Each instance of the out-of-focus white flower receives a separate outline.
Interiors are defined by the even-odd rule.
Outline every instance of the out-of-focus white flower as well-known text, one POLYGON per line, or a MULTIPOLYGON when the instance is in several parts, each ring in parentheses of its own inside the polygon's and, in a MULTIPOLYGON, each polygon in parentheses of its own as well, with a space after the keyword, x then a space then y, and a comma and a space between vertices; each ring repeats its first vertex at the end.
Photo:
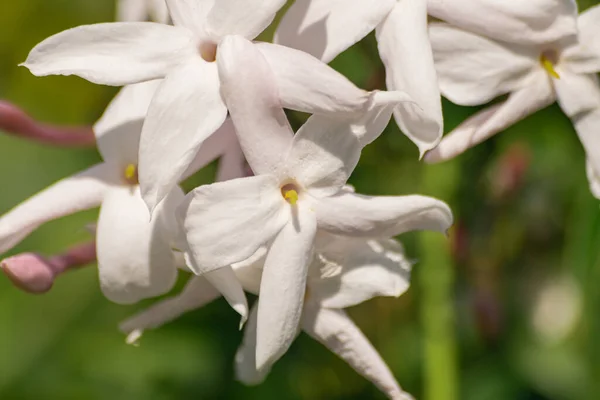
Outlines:
MULTIPOLYGON (((225 120, 228 108, 221 98, 217 64, 228 61, 222 56, 217 57, 221 40, 228 35, 240 35, 252 40, 268 26, 285 0, 249 0, 242 2, 231 0, 207 1, 199 0, 166 0, 174 26, 147 22, 127 22, 89 25, 73 28, 46 39, 31 51, 24 65, 35 75, 77 75, 95 83, 117 86, 161 78, 165 78, 152 101, 143 129, 140 145, 140 183, 144 200, 151 210, 158 205, 184 172, 202 144, 225 120)), ((369 100, 369 96, 336 71, 306 53, 276 45, 264 43, 259 47, 273 67, 280 97, 285 107, 311 113, 355 112, 362 109, 369 100)), ((259 91, 261 87, 249 86, 248 90, 259 91)))
MULTIPOLYGON (((94 128, 99 150, 105 161, 71 177, 62 180, 24 202, 0 218, 0 253, 6 252, 42 224, 48 221, 83 210, 101 206, 97 230, 97 254, 101 287, 104 293, 110 300, 120 303, 132 303, 144 298, 160 295, 170 290, 176 279, 176 270, 171 248, 178 226, 174 217, 174 211, 184 197, 183 192, 177 187, 172 190, 167 199, 157 210, 157 217, 150 221, 150 215, 141 197, 137 177, 137 160, 139 137, 150 100, 160 82, 147 82, 126 87, 118 94, 94 128)), ((223 174, 233 177, 243 176, 243 160, 231 123, 227 122, 210 141, 205 150, 193 163, 193 168, 199 168, 233 148, 223 174), (237 154, 237 166, 231 160, 237 154)))
POLYGON ((501 95, 510 94, 507 100, 475 114, 443 139, 439 146, 425 156, 427 162, 437 162, 449 159, 457 155, 557 100, 563 111, 572 120, 587 154, 591 167, 597 174, 600 169, 600 138, 598 127, 600 123, 600 90, 596 74, 600 69, 600 6, 595 6, 579 16, 579 38, 578 42, 566 41, 534 46, 498 42, 443 24, 431 24, 430 33, 442 94, 455 103, 469 106, 483 104, 501 95))
MULTIPOLYGON (((304 297, 300 328, 343 359, 360 374, 371 381, 391 399, 411 399, 409 395, 402 391, 386 364, 366 338, 343 310, 378 296, 399 296, 408 289, 411 265, 405 258, 400 244, 392 240, 373 240, 349 238, 331 235, 319 235, 317 252, 310 265, 306 293, 304 297)), ((158 303, 123 322, 119 328, 128 335, 127 342, 132 343, 139 339, 144 330, 157 328, 189 311, 199 308, 218 298, 219 294, 204 277, 192 277, 181 294, 158 303)), ((256 305, 251 312, 244 339, 236 357, 236 376, 245 384, 257 384, 262 382, 270 370, 271 364, 264 365, 259 371, 256 367, 256 350, 258 309, 256 305)), ((262 271, 267 255, 267 248, 261 247, 250 259, 232 265, 245 290, 259 295, 262 271)))
POLYGON ((258 310, 257 364, 261 367, 275 361, 285 352, 293 340, 301 316, 308 266, 313 250, 317 228, 335 234, 359 237, 388 237, 412 230, 425 229, 445 232, 452 223, 452 213, 446 204, 436 199, 423 196, 375 197, 358 195, 343 187, 358 161, 362 147, 360 139, 352 130, 349 121, 314 116, 294 135, 280 105, 270 68, 258 49, 243 38, 230 36, 221 47, 229 61, 218 66, 223 83, 222 89, 245 156, 256 176, 199 187, 186 196, 180 210, 189 248, 190 266, 196 274, 203 274, 247 259, 262 246, 268 245, 258 310), (250 90, 249 87, 260 87, 262 91, 250 90))
POLYGON ((117 0, 117 13, 116 20, 133 22, 138 21, 145 21, 149 18, 154 21, 165 24, 169 22, 169 12, 165 0, 117 0))

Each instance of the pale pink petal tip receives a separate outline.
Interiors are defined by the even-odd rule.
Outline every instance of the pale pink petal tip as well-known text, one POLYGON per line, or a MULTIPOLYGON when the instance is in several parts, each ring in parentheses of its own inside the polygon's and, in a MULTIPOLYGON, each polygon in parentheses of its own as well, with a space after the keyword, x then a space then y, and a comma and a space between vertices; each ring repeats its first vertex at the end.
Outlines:
POLYGON ((39 122, 35 120, 17 106, 5 101, 0 101, 0 130, 10 133, 16 136, 30 139, 36 141, 57 146, 72 147, 89 147, 95 145, 95 136, 91 127, 86 126, 80 127, 71 127, 47 125, 39 122))
POLYGON ((55 273, 52 267, 48 261, 39 255, 31 253, 24 253, 9 258, 2 261, 0 265, 3 271, 13 283, 17 287, 29 293, 36 294, 41 294, 50 290, 54 282, 55 277, 55 273))

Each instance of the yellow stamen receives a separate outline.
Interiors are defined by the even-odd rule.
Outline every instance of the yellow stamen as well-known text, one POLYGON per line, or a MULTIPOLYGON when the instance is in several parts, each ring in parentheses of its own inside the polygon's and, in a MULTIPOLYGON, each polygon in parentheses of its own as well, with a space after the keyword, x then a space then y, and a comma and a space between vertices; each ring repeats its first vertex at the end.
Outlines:
POLYGON ((127 183, 134 184, 138 184, 138 175, 137 166, 134 164, 128 164, 125 169, 124 174, 125 179, 127 183))
POLYGON ((287 189, 284 193, 284 198, 292 205, 296 205, 296 204, 298 200, 298 194, 296 190, 292 189, 288 190, 287 189))
POLYGON ((540 61, 542 65, 547 72, 550 76, 556 79, 560 79, 560 75, 557 72, 554 67, 554 63, 544 55, 540 56, 540 61))

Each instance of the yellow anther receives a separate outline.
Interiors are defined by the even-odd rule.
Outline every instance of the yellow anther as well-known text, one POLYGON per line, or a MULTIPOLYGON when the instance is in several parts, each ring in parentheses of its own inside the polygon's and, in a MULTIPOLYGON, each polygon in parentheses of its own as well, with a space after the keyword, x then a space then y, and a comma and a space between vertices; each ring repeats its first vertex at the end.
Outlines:
POLYGON ((128 164, 125 169, 124 173, 124 177, 127 182, 127 183, 134 184, 138 184, 138 174, 137 165, 133 164, 128 164))
POLYGON ((296 205, 296 204, 298 200, 298 194, 296 190, 292 189, 288 190, 287 189, 284 193, 284 198, 292 205, 296 205))
POLYGON ((540 61, 543 67, 547 72, 550 76, 556 79, 560 79, 560 75, 557 72, 554 67, 554 63, 548 58, 544 55, 540 56, 540 61))

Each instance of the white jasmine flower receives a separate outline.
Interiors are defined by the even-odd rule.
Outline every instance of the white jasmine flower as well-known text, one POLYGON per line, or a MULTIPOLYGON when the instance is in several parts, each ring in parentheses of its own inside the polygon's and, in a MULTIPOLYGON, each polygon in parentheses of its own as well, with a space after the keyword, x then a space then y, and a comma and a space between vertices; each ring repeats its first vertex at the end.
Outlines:
POLYGON ((166 24, 169 22, 169 12, 167 8, 165 0, 117 0, 117 21, 145 21, 149 18, 154 21, 166 24))
MULTIPOLYGON (((70 29, 46 39, 32 50, 24 64, 35 75, 77 75, 95 83, 117 86, 161 78, 165 78, 152 101, 144 126, 140 146, 140 182, 144 199, 151 210, 160 202, 182 175, 205 139, 221 126, 227 115, 227 106, 221 98, 217 64, 226 60, 218 55, 221 40, 228 35, 240 35, 252 40, 269 25, 285 0, 248 0, 243 2, 231 0, 166 0, 174 26, 147 22, 127 22, 89 25, 70 29)), ((274 68, 278 89, 285 107, 312 113, 353 112, 363 108, 368 100, 367 93, 359 89, 339 73, 305 53, 271 44, 263 44, 259 47, 274 68)))
POLYGON ((534 46, 498 42, 443 24, 431 24, 430 32, 442 94, 455 103, 469 106, 483 104, 499 96, 509 93, 507 100, 475 114, 443 139, 439 146, 424 157, 429 162, 437 162, 449 159, 503 130, 529 115, 557 101, 567 116, 572 119, 588 157, 591 167, 597 175, 600 170, 600 137, 597 132, 600 121, 600 90, 596 74, 600 69, 600 7, 596 6, 581 14, 578 21, 580 32, 578 42, 564 41, 534 46))
MULTIPOLYGON (((402 246, 393 240, 376 240, 356 239, 330 235, 319 235, 317 255, 312 259, 299 329, 304 331, 339 356, 360 374, 372 382, 391 399, 411 399, 410 395, 402 391, 385 362, 354 323, 343 310, 378 296, 389 296, 398 297, 408 289, 411 265, 404 257, 402 246)), ((180 295, 162 301, 123 322, 119 328, 128 335, 127 342, 132 343, 140 338, 144 330, 157 328, 189 311, 199 308, 219 297, 219 292, 203 277, 192 277, 180 295)), ((245 384, 257 384, 263 382, 270 369, 271 363, 258 370, 255 362, 258 308, 255 304, 246 327, 243 343, 236 357, 236 376, 245 384)), ((268 250, 262 246, 250 259, 233 265, 236 275, 248 292, 259 294, 262 271, 268 250)))
POLYGON ((203 186, 191 192, 181 207, 181 215, 195 274, 202 274, 247 259, 262 246, 269 245, 262 282, 258 311, 257 364, 261 367, 275 361, 286 351, 294 337, 300 318, 306 283, 306 273, 313 250, 317 228, 336 234, 360 237, 389 237, 411 230, 424 229, 446 231, 452 223, 452 214, 447 205, 439 200, 424 196, 376 197, 358 195, 343 187, 359 159, 362 145, 347 121, 313 116, 294 136, 281 107, 268 64, 256 47, 241 37, 229 37, 225 42, 219 55, 227 58, 228 62, 219 65, 223 95, 229 105, 230 113, 247 160, 256 176, 203 186), (259 86, 261 91, 251 90, 259 86))

